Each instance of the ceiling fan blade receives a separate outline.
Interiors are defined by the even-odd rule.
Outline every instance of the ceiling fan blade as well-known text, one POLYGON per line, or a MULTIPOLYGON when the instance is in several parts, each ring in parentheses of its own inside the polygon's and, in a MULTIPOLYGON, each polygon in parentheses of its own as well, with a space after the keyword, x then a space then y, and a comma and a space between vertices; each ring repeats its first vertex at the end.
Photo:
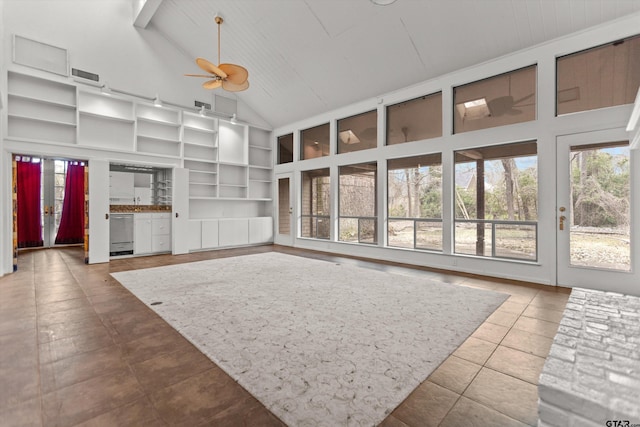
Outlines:
POLYGON ((222 78, 227 78, 227 74, 219 68, 209 61, 203 58, 199 57, 197 59, 196 57, 196 62, 199 67, 205 71, 218 76, 222 78))
POLYGON ((196 74, 184 74, 184 76, 197 77, 211 78, 216 77, 212 75, 196 74))
POLYGON ((203 88, 208 89, 215 89, 220 87, 221 85, 222 87, 222 81, 217 79, 213 80, 210 80, 202 84, 203 88))
POLYGON ((248 80, 245 80, 244 83, 240 84, 236 84, 232 83, 227 80, 223 80, 222 83, 222 88, 226 90, 232 92, 237 92, 246 90, 249 86, 249 84, 248 80))
POLYGON ((519 99, 514 101, 514 106, 521 106, 523 105, 519 105, 519 103, 528 99, 534 96, 535 94, 536 93, 532 93, 519 99))
POLYGON ((248 78, 248 71, 244 67, 234 64, 223 63, 219 65, 220 69, 227 74, 227 81, 233 84, 240 85, 244 83, 248 78))

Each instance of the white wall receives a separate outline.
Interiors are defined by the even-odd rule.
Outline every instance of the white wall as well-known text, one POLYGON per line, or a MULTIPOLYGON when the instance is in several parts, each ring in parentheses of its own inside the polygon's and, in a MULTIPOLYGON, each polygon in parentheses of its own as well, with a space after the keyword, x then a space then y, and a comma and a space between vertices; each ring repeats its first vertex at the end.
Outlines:
MULTIPOLYGON (((622 106, 555 117, 555 57, 564 55, 637 34, 640 30, 640 13, 589 30, 518 52, 403 89, 275 129, 273 133, 274 145, 278 136, 294 132, 294 159, 299 158, 299 131, 329 122, 331 126, 331 152, 335 153, 336 140, 335 123, 338 119, 378 108, 378 148, 278 165, 274 169, 275 174, 293 172, 294 193, 299 200, 301 171, 319 168, 331 168, 332 180, 332 212, 337 213, 337 166, 378 160, 379 188, 386 182, 386 159, 435 152, 442 152, 444 173, 443 204, 444 249, 442 254, 387 248, 383 247, 384 221, 386 214, 386 189, 378 188, 379 246, 373 246, 295 238, 294 246, 346 254, 515 279, 547 284, 556 284, 556 250, 555 231, 556 136, 612 128, 625 127, 631 112, 631 106, 622 106), (454 150, 527 140, 538 140, 539 205, 538 210, 538 263, 517 262, 453 255, 452 229, 453 219, 451 178, 454 150), (453 106, 452 93, 453 87, 531 65, 538 65, 537 121, 453 135, 453 106), (384 147, 385 106, 439 91, 443 93, 443 136, 439 138, 384 147)), ((632 212, 640 210, 638 189, 635 185, 632 212)), ((294 218, 300 218, 300 200, 294 204, 294 218)), ((640 265, 637 249, 632 255, 632 265, 640 265)), ((636 250, 640 244, 635 233, 636 250)))

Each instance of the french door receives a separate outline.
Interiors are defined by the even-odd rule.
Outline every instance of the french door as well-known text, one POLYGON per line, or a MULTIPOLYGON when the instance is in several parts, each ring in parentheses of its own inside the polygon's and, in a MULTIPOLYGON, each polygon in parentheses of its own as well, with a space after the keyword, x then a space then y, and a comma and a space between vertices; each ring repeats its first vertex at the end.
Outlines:
MULTIPOLYGON (((70 163, 77 164, 81 162, 46 158, 35 156, 16 156, 20 162, 30 163, 32 167, 29 179, 32 183, 27 186, 26 179, 27 175, 19 175, 16 184, 16 189, 20 197, 33 197, 28 193, 39 192, 35 197, 40 200, 35 209, 39 212, 23 212, 18 207, 17 218, 18 225, 28 222, 28 228, 36 229, 36 233, 40 238, 31 238, 28 245, 19 245, 23 247, 53 247, 56 243, 65 205, 65 191, 67 191, 67 175, 70 163), (33 181, 38 181, 40 185, 33 185, 33 181)), ((78 243, 83 237, 81 232, 77 230, 75 239, 62 239, 58 238, 59 244, 78 243)), ((84 198, 83 182, 73 187, 83 194, 77 194, 76 198, 84 198)), ((84 221, 80 216, 84 213, 74 212, 73 221, 84 221)), ((79 172, 78 179, 83 180, 82 172, 79 172)), ((75 211, 82 208, 75 205, 75 211)))
POLYGON ((276 189, 277 194, 276 225, 276 230, 274 241, 277 244, 292 246, 294 237, 293 203, 294 199, 293 190, 292 174, 288 174, 280 174, 276 175, 277 188, 276 189))
POLYGON ((633 180, 636 153, 630 152, 627 133, 622 129, 608 130, 562 136, 557 139, 557 185, 556 216, 557 256, 557 281, 560 286, 593 288, 610 291, 627 293, 640 291, 640 283, 637 272, 636 237, 634 224, 637 220, 637 211, 638 191, 633 180))

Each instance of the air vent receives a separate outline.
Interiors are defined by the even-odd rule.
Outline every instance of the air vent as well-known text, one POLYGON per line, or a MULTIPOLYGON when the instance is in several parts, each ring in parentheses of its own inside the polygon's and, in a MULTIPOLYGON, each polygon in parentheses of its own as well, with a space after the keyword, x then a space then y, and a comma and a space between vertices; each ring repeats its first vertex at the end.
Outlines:
POLYGON ((196 108, 200 108, 204 106, 205 109, 207 110, 211 110, 211 104, 195 100, 194 103, 196 108))
POLYGON ((72 68, 72 75, 80 78, 90 80, 95 82, 99 82, 99 76, 100 75, 89 72, 81 70, 74 68, 72 68))

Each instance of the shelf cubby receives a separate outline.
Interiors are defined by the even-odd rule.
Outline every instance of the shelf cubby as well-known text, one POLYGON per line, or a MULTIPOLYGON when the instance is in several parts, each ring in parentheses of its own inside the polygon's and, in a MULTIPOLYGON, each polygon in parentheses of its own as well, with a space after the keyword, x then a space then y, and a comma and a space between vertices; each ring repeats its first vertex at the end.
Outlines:
POLYGON ((196 144, 184 143, 184 159, 198 159, 210 161, 217 161, 217 149, 196 144))
POLYGON ((176 157, 180 157, 180 145, 176 141, 159 138, 148 137, 141 135, 137 135, 137 151, 141 153, 145 153, 164 156, 176 157))
POLYGON ((246 187, 247 185, 247 167, 239 165, 219 164, 219 185, 239 186, 246 187))

